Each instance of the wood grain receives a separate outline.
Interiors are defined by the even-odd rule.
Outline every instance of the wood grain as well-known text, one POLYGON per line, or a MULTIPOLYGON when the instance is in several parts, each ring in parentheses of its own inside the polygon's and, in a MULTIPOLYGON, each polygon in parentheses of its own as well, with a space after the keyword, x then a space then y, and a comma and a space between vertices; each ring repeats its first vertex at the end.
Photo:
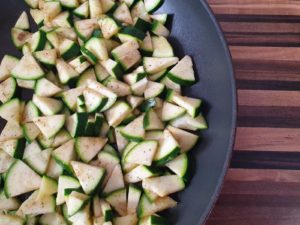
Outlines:
POLYGON ((208 0, 224 33, 232 55, 238 91, 238 125, 235 146, 230 169, 228 174, 220 197, 211 216, 206 225, 295 225, 300 224, 300 74, 300 1, 296 0, 208 0))

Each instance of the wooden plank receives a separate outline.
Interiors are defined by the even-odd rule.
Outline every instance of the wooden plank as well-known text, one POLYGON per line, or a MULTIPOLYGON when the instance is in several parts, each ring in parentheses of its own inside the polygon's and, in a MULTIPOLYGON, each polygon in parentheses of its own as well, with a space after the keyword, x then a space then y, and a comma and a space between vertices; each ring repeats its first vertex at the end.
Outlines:
POLYGON ((295 71, 285 71, 275 70, 275 71, 271 68, 264 70, 256 69, 252 68, 252 70, 248 69, 237 69, 236 67, 235 71, 235 75, 237 79, 241 80, 245 80, 264 81, 286 81, 295 82, 300 81, 300 74, 295 71))
POLYGON ((254 90, 238 90, 238 101, 240 106, 271 106, 292 107, 299 107, 300 105, 300 91, 276 91, 254 90))
POLYGON ((300 128, 272 128, 250 127, 239 127, 237 129, 235 145, 234 150, 261 151, 274 151, 295 152, 300 152, 300 128))
POLYGON ((222 193, 209 220, 205 225, 247 225, 251 224, 260 225, 270 225, 297 224, 300 219, 300 171, 280 170, 258 170, 236 169, 230 169, 227 176, 222 193))

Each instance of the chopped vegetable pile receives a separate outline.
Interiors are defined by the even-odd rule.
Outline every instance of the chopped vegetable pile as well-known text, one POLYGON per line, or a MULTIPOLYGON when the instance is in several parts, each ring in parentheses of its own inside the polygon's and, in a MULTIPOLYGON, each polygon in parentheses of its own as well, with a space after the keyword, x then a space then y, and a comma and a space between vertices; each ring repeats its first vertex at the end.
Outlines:
POLYGON ((30 26, 28 14, 23 12, 10 32, 14 44, 24 55, 20 58, 5 54, 0 65, 0 117, 6 121, 0 136, 0 224, 11 225, 68 225, 165 225, 168 221, 156 213, 178 205, 170 195, 183 190, 189 180, 189 162, 187 152, 191 150, 198 140, 198 136, 193 132, 208 128, 200 109, 202 100, 182 95, 181 86, 192 86, 196 81, 191 57, 187 56, 180 59, 174 55, 174 50, 168 40, 169 32, 167 26, 169 14, 152 14, 163 4, 162 0, 24 0, 30 7, 30 14, 38 29, 30 26), (24 89, 33 90, 33 95, 29 101, 25 101, 20 97, 24 89))

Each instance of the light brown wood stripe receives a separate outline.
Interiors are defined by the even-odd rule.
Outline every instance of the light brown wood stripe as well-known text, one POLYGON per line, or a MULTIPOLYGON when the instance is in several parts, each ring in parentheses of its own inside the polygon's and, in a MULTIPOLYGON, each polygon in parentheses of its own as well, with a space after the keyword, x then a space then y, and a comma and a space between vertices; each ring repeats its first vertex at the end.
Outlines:
POLYGON ((299 82, 300 80, 300 73, 298 73, 291 71, 283 71, 263 70, 252 70, 240 69, 236 69, 235 71, 235 75, 237 79, 242 80, 248 80, 267 81, 289 81, 294 82, 292 81, 299 82))
POLYGON ((258 151, 273 151, 294 152, 300 152, 300 129, 294 128, 267 128, 245 127, 238 127, 236 136, 235 147, 233 147, 237 150, 258 151))
POLYGON ((259 90, 238 90, 238 104, 241 106, 270 106, 291 107, 300 107, 300 91, 279 91, 259 90))

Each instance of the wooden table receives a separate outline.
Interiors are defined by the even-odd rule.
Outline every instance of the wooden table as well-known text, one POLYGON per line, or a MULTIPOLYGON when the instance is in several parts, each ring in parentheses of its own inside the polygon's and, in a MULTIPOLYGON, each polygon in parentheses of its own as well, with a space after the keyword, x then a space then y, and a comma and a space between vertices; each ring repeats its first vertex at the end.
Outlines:
POLYGON ((294 0, 208 0, 224 32, 232 54, 238 90, 238 100, 239 104, 237 136, 231 166, 225 181, 222 193, 206 225, 300 225, 300 219, 300 1, 294 0))

